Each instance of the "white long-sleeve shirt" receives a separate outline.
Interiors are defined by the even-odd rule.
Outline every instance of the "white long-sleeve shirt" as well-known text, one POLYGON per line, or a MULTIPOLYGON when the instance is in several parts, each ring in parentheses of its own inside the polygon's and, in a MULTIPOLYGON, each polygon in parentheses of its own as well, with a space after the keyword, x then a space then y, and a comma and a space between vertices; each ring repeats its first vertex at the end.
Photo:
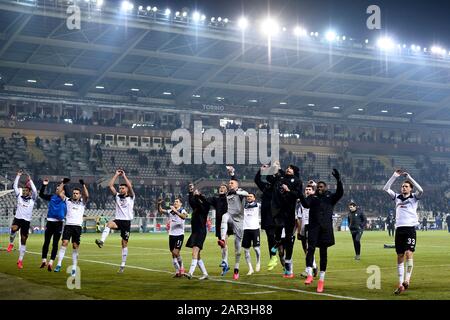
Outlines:
POLYGON ((22 189, 18 187, 20 177, 21 176, 17 175, 15 180, 13 186, 17 200, 17 208, 15 216, 16 219, 22 219, 27 221, 31 221, 32 217, 32 212, 38 195, 37 190, 32 180, 30 180, 30 184, 32 192, 31 197, 22 197, 22 189))
POLYGON ((384 187, 383 190, 387 192, 395 202, 396 208, 396 222, 395 227, 413 227, 419 225, 418 217, 417 213, 418 203, 420 196, 424 193, 422 187, 408 174, 406 178, 411 181, 415 188, 417 189, 415 193, 410 194, 410 196, 406 197, 391 190, 391 186, 400 175, 396 171, 388 181, 384 187))

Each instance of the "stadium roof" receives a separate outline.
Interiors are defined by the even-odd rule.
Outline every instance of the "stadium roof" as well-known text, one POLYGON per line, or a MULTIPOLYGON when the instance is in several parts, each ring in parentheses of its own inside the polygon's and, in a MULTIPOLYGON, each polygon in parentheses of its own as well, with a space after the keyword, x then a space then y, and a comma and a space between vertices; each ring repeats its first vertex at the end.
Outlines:
POLYGON ((450 113, 444 112, 450 107, 450 57, 441 59, 422 55, 388 54, 352 41, 343 42, 335 45, 309 39, 297 40, 286 37, 274 38, 268 51, 267 39, 254 30, 247 30, 244 43, 240 31, 233 28, 218 28, 190 25, 142 16, 121 15, 116 12, 82 10, 81 30, 68 30, 66 6, 32 6, 10 1, 1 1, 0 6, 0 75, 4 93, 118 101, 138 101, 146 104, 195 106, 195 102, 214 104, 247 105, 260 107, 262 112, 277 111, 283 112, 313 110, 324 117, 355 118, 381 120, 396 117, 420 121, 428 119, 450 120, 450 113))

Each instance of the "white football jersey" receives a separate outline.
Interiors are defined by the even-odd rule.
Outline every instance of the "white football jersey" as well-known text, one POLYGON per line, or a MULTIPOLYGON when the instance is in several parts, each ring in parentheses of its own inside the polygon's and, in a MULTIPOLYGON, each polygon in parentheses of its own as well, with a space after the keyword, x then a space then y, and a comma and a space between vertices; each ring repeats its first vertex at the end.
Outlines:
POLYGON ((260 205, 258 202, 255 207, 245 208, 244 206, 244 216, 243 229, 246 230, 256 230, 260 228, 259 218, 260 214, 260 205))
POLYGON ((419 198, 415 194, 411 194, 408 198, 404 198, 403 195, 395 193, 395 197, 394 199, 396 207, 396 222, 395 227, 413 227, 419 225, 418 217, 417 212, 419 198))
MULTIPOLYGON (((175 236, 179 236, 184 234, 185 228, 185 219, 183 219, 176 214, 172 213, 172 209, 170 209, 166 211, 169 215, 170 222, 169 235, 175 236)), ((178 211, 183 214, 187 215, 186 209, 182 208, 181 207, 178 211)))
POLYGON ((297 217, 302 220, 302 225, 308 225, 309 223, 309 213, 310 209, 309 208, 305 208, 302 206, 300 204, 297 210, 297 217))
POLYGON ((27 221, 31 221, 33 209, 35 204, 35 200, 31 197, 27 198, 23 198, 20 194, 18 197, 17 195, 17 207, 16 211, 15 218, 20 219, 22 219, 27 221))
POLYGON ((82 198, 80 201, 74 201, 67 197, 65 201, 67 206, 66 223, 64 224, 69 225, 78 226, 82 226, 83 222, 83 218, 85 210, 85 204, 82 198))
POLYGON ((17 203, 15 218, 22 219, 27 221, 31 221, 32 217, 32 213, 35 203, 37 199, 37 191, 33 181, 30 181, 30 185, 32 190, 32 194, 31 197, 23 198, 22 195, 22 188, 18 187, 20 176, 16 176, 13 186, 16 195, 17 203))
POLYGON ((128 196, 126 197, 120 197, 118 193, 117 193, 115 197, 116 208, 115 219, 120 220, 132 220, 134 216, 134 205, 135 197, 128 196))

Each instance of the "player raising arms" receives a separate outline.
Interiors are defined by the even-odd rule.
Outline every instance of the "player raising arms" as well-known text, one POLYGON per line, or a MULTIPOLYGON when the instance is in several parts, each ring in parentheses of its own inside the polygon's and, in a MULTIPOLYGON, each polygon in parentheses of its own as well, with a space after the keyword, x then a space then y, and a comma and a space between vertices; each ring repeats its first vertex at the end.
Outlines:
POLYGON ((65 203, 58 194, 64 193, 64 195, 69 193, 68 189, 66 184, 70 182, 70 178, 64 178, 58 185, 54 195, 46 194, 45 193, 46 188, 49 183, 49 179, 44 179, 40 190, 39 197, 49 202, 48 206, 47 221, 45 229, 44 242, 42 249, 42 262, 40 267, 41 269, 46 267, 49 272, 53 271, 53 262, 57 255, 59 241, 61 237, 63 228, 63 221, 67 212, 67 207, 65 203), (50 260, 47 265, 47 257, 50 243, 53 237, 51 256, 50 260))
POLYGON ((393 292, 397 295, 408 289, 413 268, 413 254, 415 250, 416 242, 416 232, 415 227, 419 224, 417 212, 418 202, 423 192, 422 187, 412 178, 410 174, 402 170, 396 170, 392 176, 387 182, 383 189, 388 193, 395 202, 396 208, 396 218, 395 245, 397 256, 397 266, 399 281, 397 289, 393 292), (400 176, 404 176, 407 180, 404 181, 401 186, 401 192, 399 195, 390 189, 395 180, 400 176), (405 256, 406 258, 406 277, 404 273, 405 256), (414 188, 417 188, 416 192, 412 193, 414 188))
POLYGON ((118 169, 108 185, 114 197, 116 206, 115 219, 108 222, 103 232, 100 240, 95 240, 95 242, 101 249, 111 230, 121 230, 122 246, 122 261, 118 273, 123 273, 125 268, 128 252, 128 242, 130 234, 131 222, 134 216, 133 208, 134 208, 135 195, 132 184, 127 177, 123 169, 118 169), (114 185, 118 177, 123 177, 125 183, 119 185, 119 192, 115 189, 114 185))
POLYGON ((175 199, 174 204, 167 210, 162 208, 161 203, 162 205, 163 200, 161 199, 158 200, 158 212, 161 214, 167 214, 170 220, 169 235, 169 247, 172 254, 173 263, 176 272, 174 277, 181 277, 185 272, 182 259, 180 252, 184 241, 185 221, 187 217, 187 212, 182 206, 182 200, 178 198, 179 199, 175 199))
POLYGON ((58 194, 66 204, 67 208, 66 221, 63 229, 62 244, 58 254, 58 262, 54 272, 60 272, 65 253, 70 240, 72 240, 72 259, 73 261, 71 275, 75 277, 78 257, 78 251, 80 244, 80 239, 82 230, 83 218, 85 210, 85 207, 89 197, 89 192, 83 180, 79 180, 83 190, 75 187, 72 191, 72 197, 68 198, 62 191, 58 194))
MULTIPOLYGON (((266 236, 267 236, 268 250, 270 258, 268 265, 268 271, 272 270, 277 266, 278 260, 276 254, 271 250, 275 245, 275 227, 272 215, 271 209, 271 205, 273 189, 273 185, 267 181, 263 181, 262 177, 262 173, 268 173, 271 168, 267 165, 262 165, 255 176, 254 181, 262 193, 261 202, 261 229, 265 230, 266 236)), ((278 171, 278 168, 275 169, 278 171)))
MULTIPOLYGON (((224 248, 226 244, 225 240, 228 233, 228 229, 231 228, 235 237, 235 261, 233 279, 238 281, 239 277, 239 268, 241 253, 241 247, 243 236, 244 207, 246 200, 245 196, 248 196, 248 192, 239 188, 239 183, 235 174, 235 169, 231 166, 227 166, 227 170, 231 177, 228 184, 227 203, 227 213, 223 215, 221 226, 221 238, 218 242, 221 247, 224 248)), ((229 265, 224 265, 222 269, 222 276, 224 276, 229 269, 229 265)))
POLYGON ((190 280, 197 266, 198 265, 203 275, 198 280, 202 280, 208 279, 208 274, 200 253, 203 248, 203 245, 207 235, 206 223, 210 207, 210 205, 205 197, 195 188, 193 184, 189 184, 189 203, 193 211, 191 218, 191 226, 192 232, 186 244, 186 247, 192 248, 192 259, 190 268, 188 273, 183 274, 190 280))
MULTIPOLYGON (((223 215, 227 212, 227 195, 228 189, 226 184, 221 184, 218 191, 218 194, 207 198, 207 200, 211 206, 215 209, 215 234, 219 241, 221 240, 221 224, 223 215)), ((222 260, 220 266, 222 268, 228 266, 228 247, 225 240, 225 245, 221 249, 222 260)), ((228 235, 232 234, 232 230, 228 230, 228 235)))
POLYGON ((13 186, 17 201, 17 208, 14 220, 11 226, 10 235, 10 242, 7 250, 9 253, 13 249, 16 233, 20 228, 21 240, 20 238, 19 257, 17 264, 19 269, 23 269, 23 260, 26 250, 26 244, 28 237, 33 208, 37 199, 37 190, 29 175, 25 187, 19 190, 19 181, 24 171, 18 170, 13 186))
POLYGON ((305 281, 305 285, 310 285, 313 281, 313 263, 315 250, 318 246, 320 250, 320 271, 317 292, 322 293, 324 289, 324 283, 327 266, 328 248, 335 244, 335 240, 333 228, 333 218, 334 207, 344 194, 343 186, 340 174, 336 169, 333 169, 332 174, 337 183, 336 193, 332 193, 329 191, 326 183, 322 181, 317 182, 317 191, 305 198, 303 194, 299 195, 301 203, 304 208, 310 209, 309 213, 308 236, 306 261, 307 271, 307 277, 305 281))

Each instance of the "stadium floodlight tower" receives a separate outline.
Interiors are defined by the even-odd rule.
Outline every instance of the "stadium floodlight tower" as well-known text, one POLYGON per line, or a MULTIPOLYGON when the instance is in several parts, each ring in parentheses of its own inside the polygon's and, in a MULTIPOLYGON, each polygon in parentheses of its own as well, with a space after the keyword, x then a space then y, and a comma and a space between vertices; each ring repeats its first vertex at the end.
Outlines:
POLYGON ((126 1, 122 1, 121 5, 121 9, 122 11, 127 13, 133 10, 134 6, 134 4, 130 2, 125 0, 126 1))
POLYGON ((387 51, 392 50, 395 46, 395 44, 392 38, 386 36, 378 39, 377 44, 378 48, 382 50, 387 51))
POLYGON ((296 37, 305 37, 307 35, 307 31, 299 26, 297 26, 295 27, 293 32, 296 37))
POLYGON ((199 12, 197 11, 195 11, 192 15, 192 20, 194 23, 198 23, 200 20, 201 16, 199 12))
POLYGON ((335 31, 331 30, 329 30, 328 32, 327 30, 325 37, 328 42, 333 42, 337 39, 337 35, 335 31))
POLYGON ((269 17, 264 20, 261 25, 261 31, 265 34, 269 36, 273 36, 279 33, 280 29, 280 28, 277 22, 273 19, 269 17))
POLYGON ((247 28, 249 24, 248 20, 244 17, 241 17, 238 21, 238 27, 243 31, 247 28))

